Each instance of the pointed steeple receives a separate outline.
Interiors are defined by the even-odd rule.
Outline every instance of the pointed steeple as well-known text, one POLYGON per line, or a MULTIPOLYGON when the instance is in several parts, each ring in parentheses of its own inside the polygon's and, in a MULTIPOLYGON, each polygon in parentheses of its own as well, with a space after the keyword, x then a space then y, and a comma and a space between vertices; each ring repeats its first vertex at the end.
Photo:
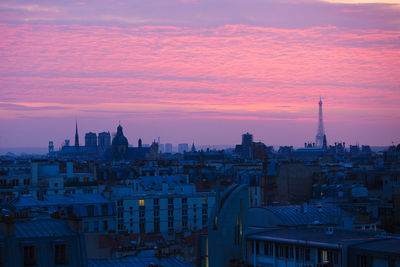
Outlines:
POLYGON ((75 147, 79 147, 79 138, 78 131, 77 120, 76 122, 76 126, 75 141, 75 147))
POLYGON ((323 142, 323 147, 322 145, 323 150, 327 150, 327 141, 326 136, 324 133, 323 142))
POLYGON ((194 141, 193 141, 191 149, 191 152, 196 152, 196 147, 195 149, 194 141))

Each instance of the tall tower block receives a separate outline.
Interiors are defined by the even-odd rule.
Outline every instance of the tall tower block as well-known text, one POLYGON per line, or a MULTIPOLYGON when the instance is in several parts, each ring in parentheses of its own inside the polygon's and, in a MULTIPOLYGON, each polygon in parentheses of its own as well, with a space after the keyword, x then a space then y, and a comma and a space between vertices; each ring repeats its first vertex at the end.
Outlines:
POLYGON ((325 132, 324 131, 323 118, 322 105, 322 101, 320 97, 319 106, 319 113, 318 128, 316 138, 316 146, 319 147, 323 147, 324 141, 325 132))

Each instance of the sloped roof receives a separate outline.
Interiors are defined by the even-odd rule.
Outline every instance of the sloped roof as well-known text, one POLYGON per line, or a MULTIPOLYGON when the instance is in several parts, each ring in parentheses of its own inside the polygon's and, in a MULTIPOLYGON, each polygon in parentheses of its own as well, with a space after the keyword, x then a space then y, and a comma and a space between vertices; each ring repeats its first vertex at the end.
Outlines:
POLYGON ((399 255, 400 257, 400 239, 385 239, 383 240, 379 240, 368 242, 355 246, 353 247, 356 248, 371 251, 381 252, 386 253, 395 253, 399 255))
POLYGON ((10 205, 16 208, 41 207, 39 206, 54 206, 61 205, 61 206, 77 204, 103 204, 110 203, 111 201, 105 198, 99 194, 73 194, 69 195, 47 195, 44 200, 38 200, 34 198, 30 195, 22 195, 18 198, 13 200, 10 205))
POLYGON ((44 237, 71 236, 76 235, 70 228, 66 222, 61 220, 47 219, 45 220, 33 220, 27 221, 15 222, 15 231, 14 233, 16 238, 29 238, 44 237))
POLYGON ((312 224, 330 224, 334 223, 337 217, 349 217, 348 213, 336 206, 332 205, 325 205, 321 207, 315 206, 308 206, 305 212, 302 211, 301 206, 295 205, 297 206, 278 206, 257 208, 253 208, 249 209, 249 225, 254 226, 263 226, 261 227, 276 226, 274 225, 268 225, 272 216, 277 225, 284 226, 311 225, 312 224))
POLYGON ((136 256, 120 258, 95 259, 88 259, 88 267, 119 267, 129 267, 133 266, 138 267, 147 267, 151 265, 155 265, 157 264, 166 267, 192 267, 194 266, 179 260, 174 257, 159 257, 161 258, 156 257, 152 251, 143 251, 136 256))

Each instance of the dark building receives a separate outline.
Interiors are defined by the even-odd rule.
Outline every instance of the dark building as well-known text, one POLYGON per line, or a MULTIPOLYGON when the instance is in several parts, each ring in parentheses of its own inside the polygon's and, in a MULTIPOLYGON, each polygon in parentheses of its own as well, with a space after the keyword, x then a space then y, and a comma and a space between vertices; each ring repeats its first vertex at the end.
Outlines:
POLYGON ((247 132, 247 133, 242 135, 242 144, 240 145, 236 145, 235 152, 245 159, 251 159, 252 157, 252 151, 253 139, 253 135, 247 132))
POLYGON ((100 153, 104 153, 111 145, 111 137, 110 132, 100 132, 98 136, 98 149, 100 153))
MULTIPOLYGON (((120 124, 117 129, 117 132, 112 141, 111 149, 108 149, 105 153, 105 158, 110 158, 113 160, 121 160, 144 159, 153 158, 157 155, 152 155, 152 152, 157 151, 158 151, 158 144, 154 142, 152 147, 143 147, 141 143, 141 138, 138 142, 138 147, 129 147, 127 138, 123 135, 123 129, 120 124)), ((154 154, 158 154, 157 152, 153 153, 154 154)))
POLYGON ((90 149, 96 149, 97 147, 97 137, 96 133, 90 132, 85 134, 85 146, 90 149))
POLYGON ((117 132, 112 141, 112 158, 115 160, 120 160, 125 159, 127 158, 128 146, 128 141, 126 137, 125 137, 123 133, 123 129, 121 125, 119 125, 117 129, 117 132))
POLYGON ((78 130, 77 123, 76 121, 76 126, 75 141, 75 147, 78 148, 79 148, 79 139, 78 130))

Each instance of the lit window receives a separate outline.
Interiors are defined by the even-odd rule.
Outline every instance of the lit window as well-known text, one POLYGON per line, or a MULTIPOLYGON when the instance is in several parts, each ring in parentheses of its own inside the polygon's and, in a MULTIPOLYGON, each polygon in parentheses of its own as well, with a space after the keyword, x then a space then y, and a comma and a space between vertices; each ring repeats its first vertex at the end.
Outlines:
POLYGON ((144 199, 140 199, 142 200, 139 200, 139 206, 144 206, 144 199))

